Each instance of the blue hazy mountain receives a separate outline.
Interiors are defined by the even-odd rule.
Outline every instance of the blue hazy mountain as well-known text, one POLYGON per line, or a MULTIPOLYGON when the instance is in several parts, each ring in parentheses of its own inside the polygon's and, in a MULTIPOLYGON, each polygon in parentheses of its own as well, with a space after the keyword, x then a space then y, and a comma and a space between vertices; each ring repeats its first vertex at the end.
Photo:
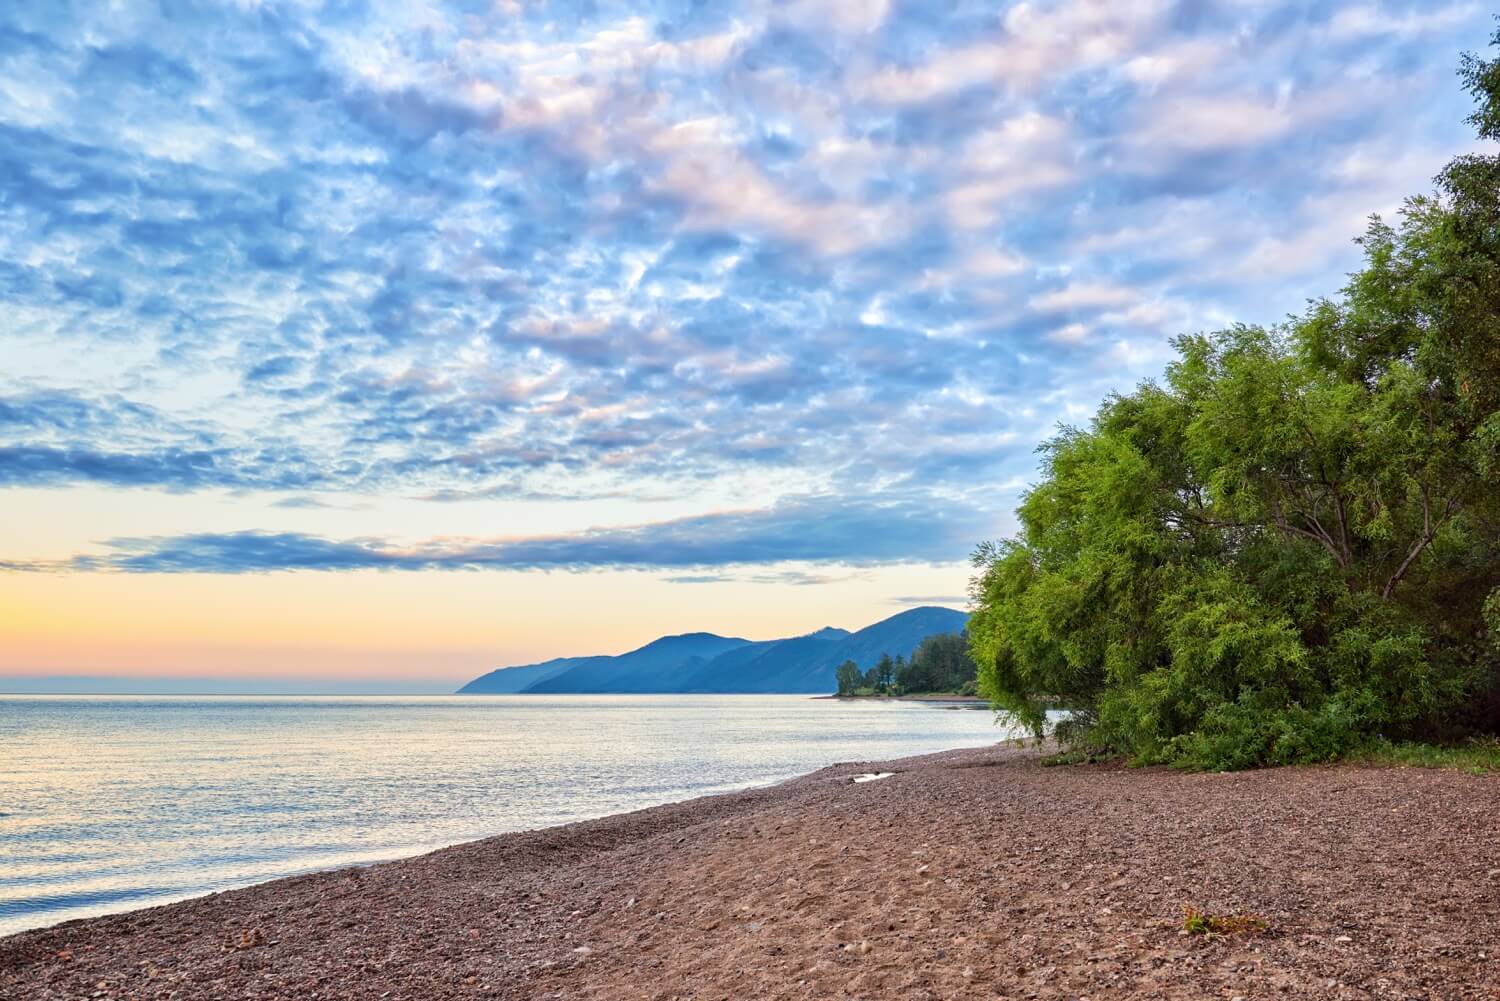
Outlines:
POLYGON ((459 690, 459 694, 514 694, 526 691, 531 686, 545 682, 576 667, 595 662, 605 662, 615 659, 607 656, 558 658, 538 664, 497 669, 471 681, 459 690))
POLYGON ((652 687, 684 664, 705 662, 728 651, 749 644, 747 640, 706 633, 692 633, 661 638, 620 656, 594 656, 559 658, 539 664, 497 669, 472 681, 459 690, 459 694, 511 694, 523 692, 616 692, 663 691, 662 687, 652 687))
POLYGON ((855 632, 830 627, 802 636, 766 641, 753 641, 701 632, 665 637, 623 655, 561 658, 543 663, 496 669, 463 686, 459 694, 572 693, 824 693, 836 690, 835 671, 844 660, 852 660, 863 670, 873 665, 882 654, 909 657, 920 641, 930 635, 962 631, 969 617, 957 610, 928 606, 905 611, 855 632))
POLYGON ((627 693, 675 691, 675 677, 685 666, 708 663, 720 655, 748 645, 748 640, 700 632, 660 638, 638 649, 616 657, 590 657, 556 674, 537 681, 524 690, 533 693, 568 693, 572 692, 627 693))

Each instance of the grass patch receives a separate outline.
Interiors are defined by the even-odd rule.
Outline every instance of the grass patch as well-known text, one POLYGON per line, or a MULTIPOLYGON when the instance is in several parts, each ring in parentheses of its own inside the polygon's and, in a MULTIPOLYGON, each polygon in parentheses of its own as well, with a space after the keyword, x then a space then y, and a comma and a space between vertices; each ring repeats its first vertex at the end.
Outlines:
POLYGON ((1226 936, 1239 935, 1252 936, 1264 933, 1269 927, 1266 919, 1253 914, 1217 915, 1206 913, 1188 904, 1184 909, 1183 929, 1191 935, 1221 935, 1226 936))
POLYGON ((1040 763, 1044 766, 1064 766, 1086 764, 1097 764, 1119 760, 1120 755, 1112 751, 1096 750, 1065 750, 1043 757, 1040 763))
MULTIPOLYGON (((1346 756, 1340 760, 1396 767, 1414 767, 1458 770, 1477 775, 1500 773, 1500 736, 1475 737, 1459 744, 1444 744, 1379 741, 1346 756)), ((1065 766, 1122 762, 1126 757, 1115 750, 1095 749, 1064 749, 1042 758, 1040 763, 1045 766, 1065 766)), ((1140 761, 1125 761, 1136 766, 1140 761)))
POLYGON ((1383 742, 1374 746, 1365 758, 1374 763, 1398 766, 1459 769, 1474 774, 1500 772, 1500 738, 1489 737, 1481 739, 1477 738, 1459 745, 1441 745, 1411 742, 1397 743, 1383 742))

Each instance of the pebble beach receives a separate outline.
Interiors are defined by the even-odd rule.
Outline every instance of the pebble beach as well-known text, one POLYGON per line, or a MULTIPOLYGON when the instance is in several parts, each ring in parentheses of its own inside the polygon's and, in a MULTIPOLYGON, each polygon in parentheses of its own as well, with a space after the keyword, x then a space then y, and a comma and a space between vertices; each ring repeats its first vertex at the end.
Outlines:
POLYGON ((0 939, 0 998, 17 1001, 64 999, 643 999, 1027 999, 1500 998, 1500 779, 1457 772, 1339 765, 1215 775, 1104 766, 1046 767, 1036 750, 1011 744, 906 759, 835 766, 779 785, 463 844, 413 859, 291 878, 151 909, 69 923, 0 939), (1189 908, 1227 931, 1188 931, 1189 908))

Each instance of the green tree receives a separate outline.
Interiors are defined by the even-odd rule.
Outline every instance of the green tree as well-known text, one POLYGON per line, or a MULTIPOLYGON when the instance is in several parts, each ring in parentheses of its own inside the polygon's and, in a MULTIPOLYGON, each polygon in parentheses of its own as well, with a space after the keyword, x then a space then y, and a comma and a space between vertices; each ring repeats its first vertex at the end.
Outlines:
POLYGON ((862 684, 863 676, 854 661, 846 660, 836 669, 837 695, 851 695, 862 684))
MULTIPOLYGON (((1500 167, 1491 155, 1456 159, 1438 179, 1438 195, 1409 200, 1396 227, 1375 219, 1362 241, 1366 261, 1339 298, 1316 303, 1301 317, 1276 330, 1243 327, 1179 339, 1164 381, 1105 401, 1088 429, 1065 429, 1043 447, 1045 478, 1022 500, 1019 537, 977 549, 970 640, 984 695, 1040 733, 1049 707, 1069 709, 1060 737, 1123 750, 1140 759, 1218 768, 1333 758, 1377 736, 1435 737, 1475 729, 1500 730, 1500 583, 1500 167)), ((1486 138, 1500 138, 1500 69, 1470 57, 1463 75, 1483 107, 1472 119, 1486 138)))
POLYGON ((896 685, 906 692, 959 692, 976 677, 976 667, 969 654, 966 634, 953 633, 927 636, 914 652, 910 661, 897 667, 896 685))
POLYGON ((930 675, 925 664, 920 657, 920 650, 913 654, 911 661, 901 667, 898 671, 896 677, 896 682, 903 692, 912 693, 930 692, 935 690, 931 685, 930 675))

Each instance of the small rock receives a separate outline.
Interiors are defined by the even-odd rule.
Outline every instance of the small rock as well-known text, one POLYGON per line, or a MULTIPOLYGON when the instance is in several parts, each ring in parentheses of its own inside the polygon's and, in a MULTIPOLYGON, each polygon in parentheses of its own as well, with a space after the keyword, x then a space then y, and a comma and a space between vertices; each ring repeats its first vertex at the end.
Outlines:
POLYGON ((972 967, 966 966, 962 971, 961 975, 966 979, 970 979, 975 975, 972 967))
POLYGON ((587 946, 579 946, 572 950, 576 954, 586 956, 592 954, 593 950, 587 946))
POLYGON ((1347 943, 1352 941, 1351 937, 1347 935, 1341 935, 1336 937, 1334 941, 1338 943, 1347 943))
POLYGON ((874 948, 872 944, 867 940, 859 942, 858 951, 861 955, 866 955, 872 952, 874 948))
POLYGON ((917 868, 916 873, 919 875, 924 875, 928 873, 930 869, 930 864, 923 864, 917 868))

